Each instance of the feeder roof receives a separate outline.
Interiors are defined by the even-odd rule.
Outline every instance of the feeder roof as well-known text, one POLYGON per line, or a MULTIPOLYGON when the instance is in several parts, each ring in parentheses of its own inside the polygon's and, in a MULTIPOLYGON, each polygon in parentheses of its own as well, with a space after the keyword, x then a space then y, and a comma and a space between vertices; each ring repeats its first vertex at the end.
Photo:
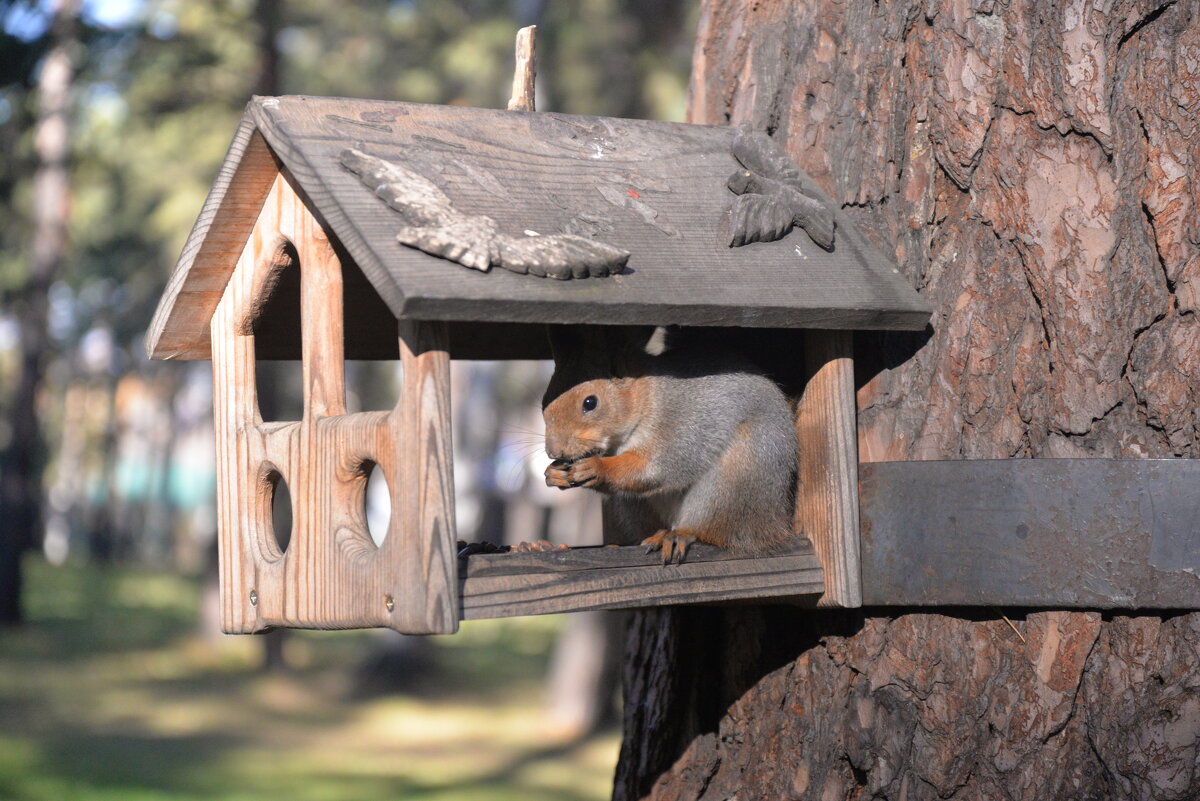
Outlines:
MULTIPOLYGON (((209 358, 209 322, 277 171, 283 171, 396 318, 492 323, 642 324, 768 328, 923 329, 931 310, 890 261, 882 256, 808 177, 795 171, 804 191, 831 208, 836 228, 832 250, 823 249, 799 227, 777 241, 730 247, 730 209, 737 197, 726 183, 743 166, 733 155, 734 128, 687 124, 376 101, 295 96, 252 100, 162 299, 146 341, 153 358, 209 358), (405 219, 342 163, 348 148, 400 166, 429 180, 465 215, 487 215, 507 235, 574 233, 629 252, 624 270, 616 275, 563 280, 519 274, 496 266, 484 273, 396 241, 405 219)), ((347 327, 356 319, 347 299, 347 327)))

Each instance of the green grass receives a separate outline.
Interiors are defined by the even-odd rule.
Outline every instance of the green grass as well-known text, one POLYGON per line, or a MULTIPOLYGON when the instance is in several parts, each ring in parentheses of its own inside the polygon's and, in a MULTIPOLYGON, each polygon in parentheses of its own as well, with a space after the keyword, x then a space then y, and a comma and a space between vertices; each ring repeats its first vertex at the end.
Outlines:
POLYGON ((33 559, 27 565, 27 626, 0 632, 0 801, 318 800, 445 799, 607 799, 618 745, 615 732, 581 742, 559 742, 548 734, 542 715, 546 656, 561 621, 548 617, 468 623, 457 636, 434 638, 431 657, 396 692, 357 692, 352 673, 377 633, 299 633, 287 642, 290 670, 268 674, 258 670, 262 649, 255 637, 200 637, 196 631, 199 583, 179 576, 88 566, 53 567, 33 559))

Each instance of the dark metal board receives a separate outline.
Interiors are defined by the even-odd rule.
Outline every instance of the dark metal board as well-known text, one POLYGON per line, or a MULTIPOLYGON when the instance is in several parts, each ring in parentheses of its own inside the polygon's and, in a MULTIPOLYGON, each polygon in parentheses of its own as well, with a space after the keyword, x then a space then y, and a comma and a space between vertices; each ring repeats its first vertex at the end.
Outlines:
POLYGON ((863 605, 965 605, 1081 607, 1107 609, 1200 608, 1200 460, 1016 459, 872 463, 860 465, 863 605))

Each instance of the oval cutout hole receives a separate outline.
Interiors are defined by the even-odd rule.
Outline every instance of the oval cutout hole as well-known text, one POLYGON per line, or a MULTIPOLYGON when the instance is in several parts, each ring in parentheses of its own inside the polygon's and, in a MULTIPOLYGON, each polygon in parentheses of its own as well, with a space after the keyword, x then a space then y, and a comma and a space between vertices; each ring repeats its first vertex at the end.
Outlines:
POLYGON ((390 490, 382 469, 376 463, 368 462, 363 465, 368 477, 364 496, 365 514, 368 531, 372 540, 377 547, 382 545, 387 536, 390 524, 391 512, 390 490))
POLYGON ((291 537, 293 521, 292 501, 287 483, 281 475, 274 479, 274 486, 272 495, 271 514, 272 534, 281 554, 286 552, 291 537))

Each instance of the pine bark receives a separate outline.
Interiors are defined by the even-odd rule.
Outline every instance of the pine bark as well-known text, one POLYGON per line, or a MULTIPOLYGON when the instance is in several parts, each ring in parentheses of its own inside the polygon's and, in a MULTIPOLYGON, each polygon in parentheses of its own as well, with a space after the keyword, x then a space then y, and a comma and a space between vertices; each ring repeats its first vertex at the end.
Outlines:
MULTIPOLYGON (((768 130, 897 264, 935 309, 928 332, 856 336, 860 453, 862 461, 974 458, 1199 456, 1200 452, 1200 130, 1200 5, 1182 0, 849 0, 821 2, 705 1, 693 61, 691 120, 710 124, 747 123, 768 130)), ((625 734, 613 797, 671 799, 1184 799, 1200 797, 1200 616, 1045 610, 994 610, 867 610, 856 612, 742 608, 656 610, 637 614, 627 637, 625 734)))

